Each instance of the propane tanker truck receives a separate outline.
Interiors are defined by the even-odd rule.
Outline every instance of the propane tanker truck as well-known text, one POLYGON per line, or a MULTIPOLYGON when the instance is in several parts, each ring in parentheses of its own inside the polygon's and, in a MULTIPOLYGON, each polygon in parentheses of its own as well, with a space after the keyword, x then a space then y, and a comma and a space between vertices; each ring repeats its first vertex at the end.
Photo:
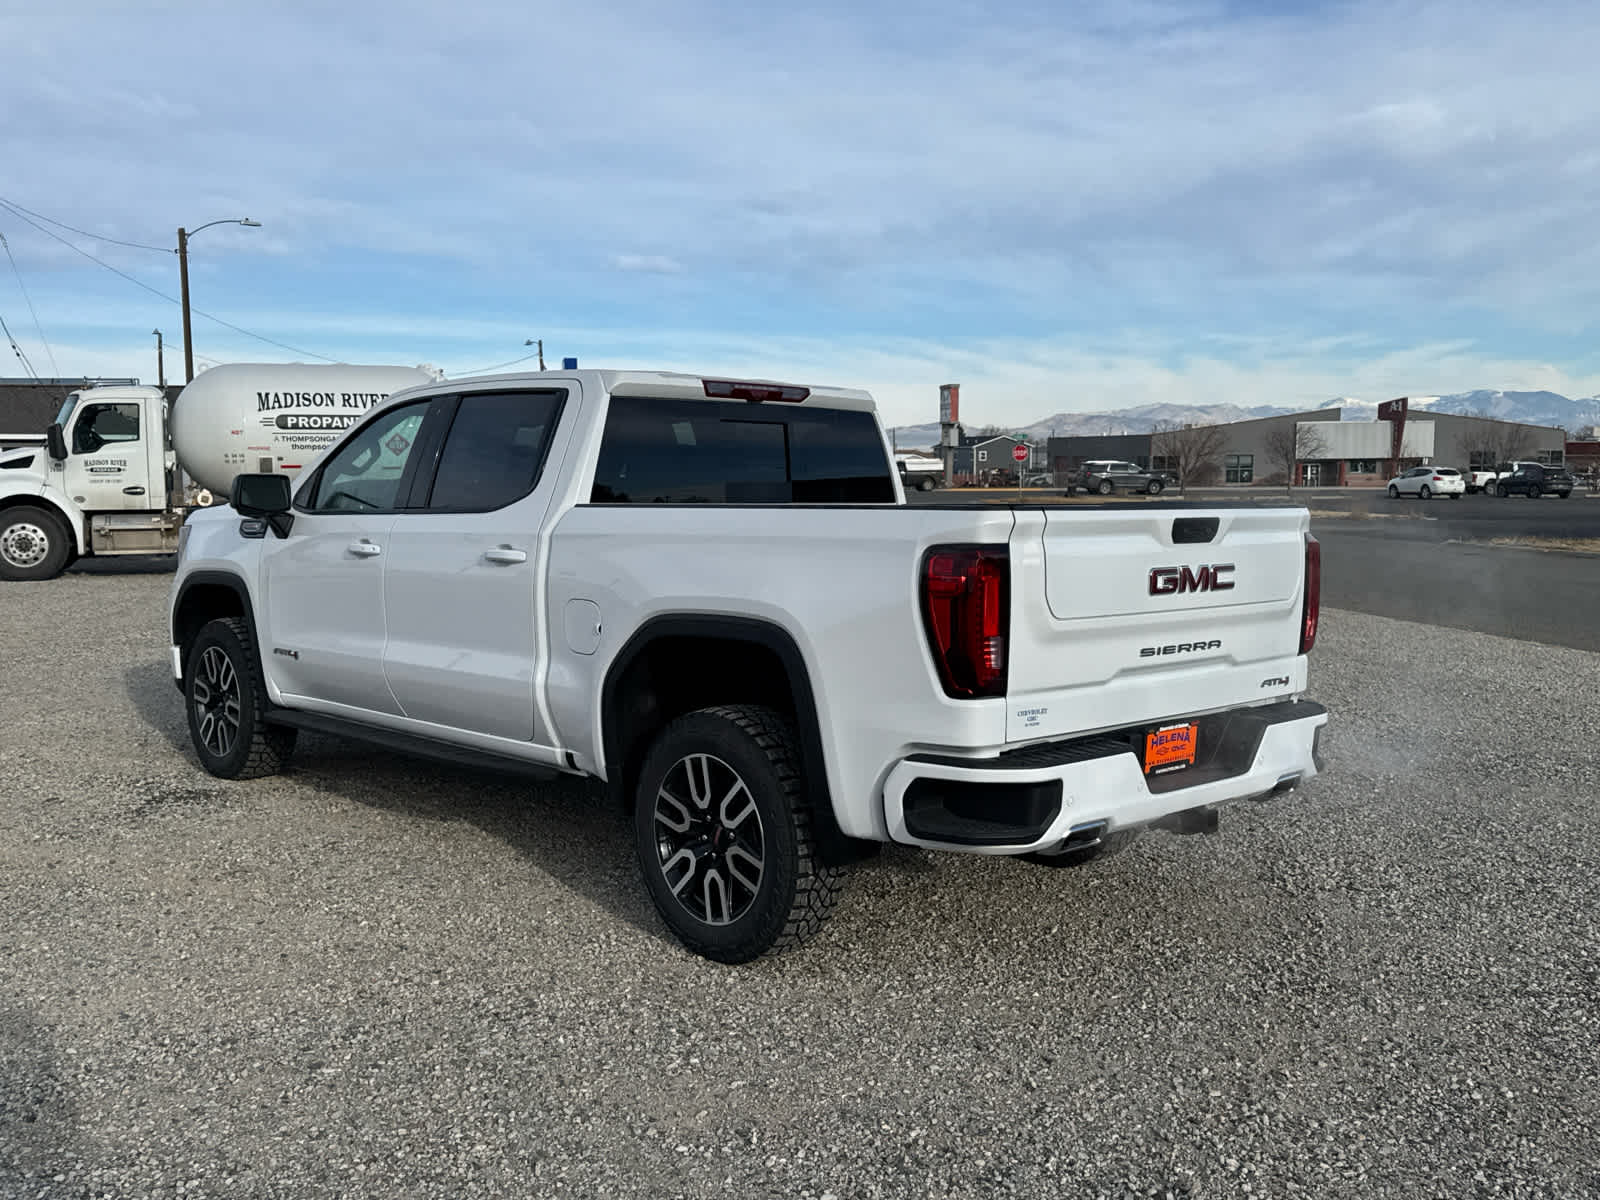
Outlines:
POLYGON ((297 474, 370 407, 395 392, 440 379, 438 371, 420 367, 283 364, 227 364, 210 369, 188 384, 170 407, 160 388, 145 386, 103 386, 71 392, 46 434, 47 445, 0 453, 0 580, 51 579, 82 555, 167 555, 177 550, 180 529, 190 509, 228 498, 234 475, 243 472, 297 474))

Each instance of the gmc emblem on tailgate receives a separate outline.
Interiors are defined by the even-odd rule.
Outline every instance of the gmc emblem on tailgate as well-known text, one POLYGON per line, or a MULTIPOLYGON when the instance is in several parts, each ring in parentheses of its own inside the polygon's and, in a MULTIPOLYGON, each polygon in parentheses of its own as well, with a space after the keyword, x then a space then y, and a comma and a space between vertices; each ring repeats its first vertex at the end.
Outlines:
POLYGON ((1231 590, 1235 585, 1232 579, 1223 577, 1234 572, 1234 564, 1217 564, 1194 567, 1164 567, 1152 568, 1149 573, 1149 595, 1165 595, 1188 592, 1201 592, 1231 590))

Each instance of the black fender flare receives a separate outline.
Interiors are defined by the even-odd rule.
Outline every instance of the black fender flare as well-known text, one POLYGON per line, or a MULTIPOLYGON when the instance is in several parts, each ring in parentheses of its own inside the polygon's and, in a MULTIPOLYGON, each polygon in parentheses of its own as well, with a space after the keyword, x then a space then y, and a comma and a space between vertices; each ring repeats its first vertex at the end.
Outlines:
MULTIPOLYGON (((173 601, 169 615, 171 645, 182 646, 185 640, 179 624, 179 616, 183 611, 185 599, 198 587, 220 587, 234 594, 239 600, 244 619, 250 624, 252 631, 256 629, 252 601, 248 587, 243 578, 234 572, 217 570, 197 570, 185 577, 173 601)), ((183 685, 181 681, 175 681, 181 692, 183 685)))
POLYGON ((608 666, 601 691, 601 739, 607 777, 615 785, 626 778, 625 763, 621 761, 622 748, 618 743, 623 703, 619 685, 639 657, 654 643, 664 638, 695 637, 746 642, 772 651, 784 667, 799 736, 807 780, 814 797, 813 814, 819 818, 815 832, 824 859, 839 865, 868 856, 878 846, 846 836, 838 826, 827 771, 827 762, 808 665, 792 635, 778 624, 755 618, 726 615, 685 613, 657 615, 639 626, 608 666))

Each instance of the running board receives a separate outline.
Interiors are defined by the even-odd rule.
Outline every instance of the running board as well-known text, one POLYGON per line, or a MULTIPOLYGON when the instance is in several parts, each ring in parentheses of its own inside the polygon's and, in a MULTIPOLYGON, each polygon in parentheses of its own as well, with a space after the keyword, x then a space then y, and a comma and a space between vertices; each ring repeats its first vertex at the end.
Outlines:
POLYGON ((448 764, 511 774, 546 781, 560 777, 565 773, 554 767, 500 754, 390 730, 335 716, 283 708, 268 708, 263 717, 266 723, 371 743, 402 754, 448 764))

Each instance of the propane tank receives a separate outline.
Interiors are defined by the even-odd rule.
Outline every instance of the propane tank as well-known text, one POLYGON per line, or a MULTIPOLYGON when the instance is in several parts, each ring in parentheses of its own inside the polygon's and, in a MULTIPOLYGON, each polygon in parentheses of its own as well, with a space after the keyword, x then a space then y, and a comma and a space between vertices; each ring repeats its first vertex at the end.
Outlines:
POLYGON ((179 465, 202 487, 221 497, 230 494, 233 478, 240 473, 283 473, 293 477, 318 458, 343 431, 360 420, 371 407, 396 392, 435 381, 438 373, 415 367, 293 364, 227 364, 208 369, 182 389, 168 416, 172 446, 179 465))

